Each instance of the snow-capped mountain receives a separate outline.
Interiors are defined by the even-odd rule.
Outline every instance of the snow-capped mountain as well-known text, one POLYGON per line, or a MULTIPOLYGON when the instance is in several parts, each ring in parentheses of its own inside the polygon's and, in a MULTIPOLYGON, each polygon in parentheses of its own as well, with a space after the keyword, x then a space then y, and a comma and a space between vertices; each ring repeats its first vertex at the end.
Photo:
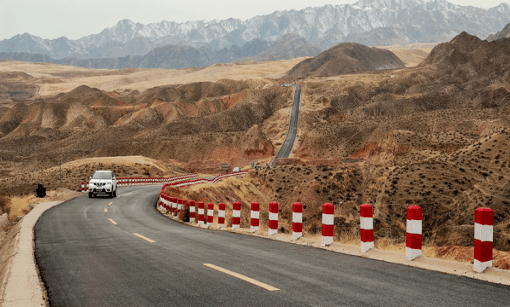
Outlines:
POLYGON ((310 7, 302 10, 278 11, 268 15, 255 17, 245 21, 234 19, 178 23, 166 21, 145 25, 127 20, 123 20, 99 33, 75 40, 70 40, 64 37, 52 40, 43 39, 28 34, 18 35, 0 42, 0 52, 9 52, 42 53, 57 59, 72 56, 80 58, 115 57, 130 55, 143 55, 155 48, 169 44, 199 47, 205 46, 217 51, 234 45, 241 46, 255 39, 275 41, 284 34, 291 33, 298 34, 317 47, 324 50, 343 42, 356 42, 371 46, 380 45, 447 41, 463 31, 483 37, 501 30, 510 20, 510 6, 506 3, 490 9, 456 5, 443 0, 361 0, 353 4, 329 5, 318 7, 310 7))

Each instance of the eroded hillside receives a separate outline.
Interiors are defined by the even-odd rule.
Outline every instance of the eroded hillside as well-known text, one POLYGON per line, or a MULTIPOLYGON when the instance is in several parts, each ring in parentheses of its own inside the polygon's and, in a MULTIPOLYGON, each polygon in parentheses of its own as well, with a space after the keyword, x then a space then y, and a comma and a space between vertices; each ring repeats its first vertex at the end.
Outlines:
POLYGON ((509 46, 494 42, 489 43, 463 33, 449 43, 438 45, 418 67, 389 71, 305 79, 266 79, 225 80, 153 87, 143 90, 106 91, 84 86, 56 96, 0 107, 0 154, 4 178, 15 176, 21 170, 28 172, 41 167, 52 166, 61 157, 66 161, 87 157, 142 154, 159 160, 170 160, 182 170, 219 173, 221 164, 247 166, 252 159, 262 164, 275 155, 285 136, 292 99, 292 88, 280 86, 286 83, 299 83, 302 87, 303 98, 298 129, 298 140, 290 159, 279 161, 275 168, 250 171, 244 184, 234 183, 215 192, 213 187, 186 192, 191 197, 214 197, 210 201, 232 203, 237 197, 247 205, 250 201, 278 201, 281 205, 284 230, 288 231, 291 203, 300 201, 305 205, 305 229, 312 234, 320 232, 321 204, 328 202, 335 204, 337 237, 355 237, 359 228, 359 206, 364 203, 374 204, 375 237, 393 239, 400 243, 404 240, 406 206, 418 203, 424 210, 424 241, 432 245, 472 245, 474 208, 484 206, 495 209, 494 247, 510 251, 510 196, 509 147, 510 141, 509 46))

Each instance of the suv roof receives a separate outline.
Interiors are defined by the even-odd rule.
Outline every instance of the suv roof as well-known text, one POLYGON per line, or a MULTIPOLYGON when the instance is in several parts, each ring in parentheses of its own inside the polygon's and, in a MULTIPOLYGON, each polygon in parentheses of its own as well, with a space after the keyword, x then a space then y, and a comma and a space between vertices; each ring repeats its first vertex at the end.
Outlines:
POLYGON ((93 176, 91 177, 94 179, 113 179, 111 178, 115 176, 111 170, 96 170, 93 176))

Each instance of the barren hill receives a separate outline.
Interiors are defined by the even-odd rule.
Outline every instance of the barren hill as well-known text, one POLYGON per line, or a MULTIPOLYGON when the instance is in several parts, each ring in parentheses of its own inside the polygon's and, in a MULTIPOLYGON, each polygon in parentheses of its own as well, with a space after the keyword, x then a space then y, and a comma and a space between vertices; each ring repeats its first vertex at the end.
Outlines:
POLYGON ((375 48, 370 48, 360 44, 354 43, 343 43, 325 51, 313 58, 307 59, 293 67, 288 73, 289 77, 330 76, 363 72, 368 71, 389 69, 404 68, 405 64, 395 55, 391 51, 375 48))
POLYGON ((287 131, 292 88, 279 86, 285 83, 299 83, 302 87, 302 101, 298 130, 298 140, 290 159, 277 162, 276 168, 252 170, 246 179, 258 192, 236 196, 229 193, 240 188, 223 186, 217 188, 214 201, 231 204, 233 199, 241 199, 246 203, 261 193, 280 204, 282 227, 289 232, 292 202, 301 202, 306 206, 304 214, 306 233, 320 234, 321 205, 326 201, 335 205, 335 226, 337 238, 355 238, 359 233, 359 206, 364 203, 374 204, 374 227, 376 239, 392 240, 403 245, 405 241, 405 210, 409 204, 418 204, 423 208, 424 218, 423 232, 425 245, 440 245, 449 250, 452 245, 472 246, 473 212, 477 206, 493 208, 495 217, 494 248, 510 251, 510 170, 510 85, 507 46, 497 42, 485 42, 463 32, 450 42, 436 46, 420 67, 336 76, 293 79, 250 78, 234 80, 219 79, 212 82, 190 82, 148 87, 138 90, 103 90, 92 86, 82 87, 36 101, 28 100, 0 107, 0 126, 4 135, 0 140, 0 187, 31 190, 32 173, 41 168, 54 167, 60 158, 66 161, 87 157, 138 155, 177 163, 183 170, 219 173, 221 164, 248 166, 251 160, 263 165, 275 155, 287 131))
POLYGON ((303 57, 312 57, 318 55, 322 50, 316 47, 311 44, 298 34, 293 33, 289 33, 282 36, 271 45, 271 47, 253 57, 247 57, 239 59, 238 61, 251 60, 263 61, 289 59, 303 57))
POLYGON ((510 37, 510 24, 507 24, 502 30, 494 34, 489 35, 486 40, 490 42, 508 38, 510 37))

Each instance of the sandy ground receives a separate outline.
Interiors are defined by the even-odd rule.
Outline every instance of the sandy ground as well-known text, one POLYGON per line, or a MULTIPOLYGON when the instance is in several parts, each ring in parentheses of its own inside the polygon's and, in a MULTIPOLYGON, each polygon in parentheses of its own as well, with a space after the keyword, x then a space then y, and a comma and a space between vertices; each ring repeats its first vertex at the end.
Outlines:
POLYGON ((427 57, 430 52, 438 43, 415 43, 417 44, 405 45, 400 45, 382 46, 377 48, 390 50, 396 55, 405 63, 407 67, 414 67, 418 65, 427 57))
POLYGON ((473 269, 473 265, 469 263, 446 260, 421 256, 412 261, 407 260, 405 252, 400 252, 376 249, 371 249, 366 253, 362 253, 360 249, 360 245, 346 244, 335 242, 327 247, 321 247, 321 236, 307 236, 300 238, 295 242, 292 238, 292 234, 285 234, 279 233, 272 236, 268 236, 267 228, 262 225, 259 231, 252 233, 249 228, 242 228, 234 230, 230 227, 224 227, 218 230, 216 224, 208 226, 203 224, 199 226, 194 223, 186 223, 171 215, 164 212, 164 210, 159 209, 161 213, 167 217, 194 227, 207 228, 213 231, 224 231, 240 233, 246 235, 250 235, 273 240, 302 245, 311 246, 345 254, 409 266, 428 270, 441 272, 453 275, 461 276, 504 285, 510 285, 510 271, 494 268, 488 268, 482 273, 476 273, 473 269))
POLYGON ((216 64, 200 69, 195 68, 181 69, 126 69, 122 70, 100 69, 88 69, 79 67, 51 64, 20 62, 0 62, 0 72, 22 71, 36 78, 30 82, 40 87, 39 97, 47 97, 70 91, 81 85, 86 85, 107 91, 120 90, 136 90, 141 91, 158 86, 176 84, 183 84, 208 81, 213 82, 223 79, 241 80, 263 78, 278 78, 283 77, 285 73, 298 63, 307 58, 298 58, 289 60, 261 62, 251 62, 216 64))

